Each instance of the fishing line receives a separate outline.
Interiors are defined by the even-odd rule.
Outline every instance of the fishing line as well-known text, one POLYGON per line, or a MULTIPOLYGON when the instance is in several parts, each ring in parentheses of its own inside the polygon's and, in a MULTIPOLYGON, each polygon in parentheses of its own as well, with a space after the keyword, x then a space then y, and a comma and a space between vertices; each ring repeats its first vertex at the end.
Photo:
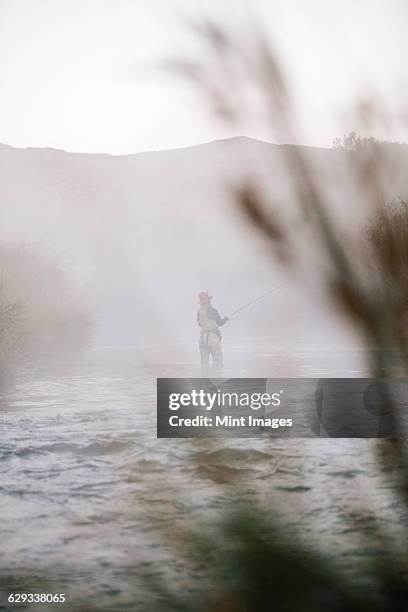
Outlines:
POLYGON ((274 292, 292 283, 294 281, 290 281, 288 282, 278 286, 271 289, 267 292, 259 296, 248 303, 238 308, 231 313, 228 318, 230 319, 231 317, 235 315, 239 312, 247 308, 253 304, 261 300, 269 295, 274 292))

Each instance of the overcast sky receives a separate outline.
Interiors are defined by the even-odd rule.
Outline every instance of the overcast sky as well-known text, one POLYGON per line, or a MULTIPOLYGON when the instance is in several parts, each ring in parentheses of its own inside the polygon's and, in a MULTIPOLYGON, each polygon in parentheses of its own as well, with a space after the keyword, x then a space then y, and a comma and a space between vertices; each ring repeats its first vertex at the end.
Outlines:
MULTIPOLYGON (((160 60, 196 53, 191 35, 181 23, 180 15, 215 15, 224 25, 245 23, 249 5, 273 39, 286 66, 290 68, 291 79, 301 112, 302 130, 297 139, 305 144, 330 145, 332 138, 356 126, 345 113, 355 96, 374 91, 382 95, 386 104, 396 108, 406 102, 405 94, 408 90, 407 54, 408 8, 406 0, 253 0, 248 4, 238 0, 5 0, 0 0, 0 141, 15 146, 50 146, 73 151, 128 153, 146 150, 176 148, 234 134, 210 119, 185 82, 154 67, 160 60)), ((378 128, 376 136, 408 141, 408 129, 399 127, 393 130, 378 128)), ((259 132, 247 134, 259 137, 267 136, 259 132)))

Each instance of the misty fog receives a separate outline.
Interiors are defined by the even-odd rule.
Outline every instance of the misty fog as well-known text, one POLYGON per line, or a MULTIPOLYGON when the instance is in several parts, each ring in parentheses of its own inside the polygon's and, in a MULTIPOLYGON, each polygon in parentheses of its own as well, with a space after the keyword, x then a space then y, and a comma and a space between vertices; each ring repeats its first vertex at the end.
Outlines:
MULTIPOLYGON (((178 150, 119 156, 96 154, 76 154, 50 149, 16 149, 3 145, 0 150, 1 190, 3 217, 0 240, 13 246, 34 245, 52 258, 57 258, 77 292, 82 292, 87 312, 92 318, 92 343, 98 346, 125 344, 143 347, 147 357, 150 348, 154 359, 177 361, 193 354, 198 336, 196 317, 198 291, 207 289, 213 294, 215 304, 224 316, 270 289, 288 280, 294 282, 237 315, 224 330, 224 345, 238 348, 243 352, 256 348, 358 346, 358 341, 339 321, 330 303, 323 304, 314 270, 310 265, 301 278, 288 279, 272 261, 268 247, 248 226, 231 198, 230 188, 242 178, 254 178, 269 191, 272 202, 290 219, 295 213, 288 170, 285 166, 280 147, 244 138, 237 138, 178 150)), ((352 151, 305 148, 302 153, 318 174, 340 228, 362 231, 365 208, 354 205, 359 195, 353 172, 352 151)), ((390 201, 405 190, 403 168, 408 155, 406 147, 383 145, 389 159, 391 155, 394 168, 392 185, 384 183, 384 198, 390 201)), ((50 276, 46 281, 48 293, 57 299, 63 299, 58 281, 50 276)), ((299 221, 298 244, 307 243, 307 232, 299 221)), ((26 280, 34 293, 37 281, 28 266, 26 280)), ((75 304, 65 298, 65 309, 75 308, 75 304)), ((14 288, 15 299, 23 296, 14 288)), ((43 290, 39 279, 38 292, 43 290)))

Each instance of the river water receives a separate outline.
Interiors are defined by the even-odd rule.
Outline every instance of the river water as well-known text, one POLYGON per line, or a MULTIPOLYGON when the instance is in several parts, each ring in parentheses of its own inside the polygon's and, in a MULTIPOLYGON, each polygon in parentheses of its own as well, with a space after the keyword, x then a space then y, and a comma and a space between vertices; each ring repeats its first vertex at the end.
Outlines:
MULTIPOLYGON (((143 601, 150 597, 146 574, 168 573, 183 575, 183 565, 168 536, 188 526, 196 527, 234 505, 240 499, 263 502, 288 530, 319 546, 347 566, 366 553, 371 554, 357 539, 347 519, 352 515, 354 524, 364 524, 369 535, 376 514, 382 524, 398 528, 403 512, 392 492, 393 471, 384 479, 378 473, 374 440, 157 440, 156 435, 156 377, 161 376, 197 376, 194 354, 186 363, 142 365, 138 348, 126 347, 91 349, 80 363, 37 366, 20 371, 1 395, 0 492, 1 513, 0 532, 0 586, 5 592, 41 590, 66 593, 69 603, 84 603, 97 609, 144 609, 143 601)), ((362 354, 346 355, 299 351, 269 353, 255 348, 251 353, 259 376, 353 376, 364 375, 362 354)), ((230 348, 231 367, 225 375, 256 375, 252 369, 238 359, 240 348, 230 348)))

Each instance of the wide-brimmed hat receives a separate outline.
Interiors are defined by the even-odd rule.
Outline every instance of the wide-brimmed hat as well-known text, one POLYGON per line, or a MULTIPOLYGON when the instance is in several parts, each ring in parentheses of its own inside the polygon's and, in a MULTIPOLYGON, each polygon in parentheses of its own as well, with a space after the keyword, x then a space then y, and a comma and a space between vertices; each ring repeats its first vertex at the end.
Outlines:
POLYGON ((212 299, 213 296, 210 295, 208 291, 201 291, 199 294, 199 303, 203 303, 208 301, 212 299))

